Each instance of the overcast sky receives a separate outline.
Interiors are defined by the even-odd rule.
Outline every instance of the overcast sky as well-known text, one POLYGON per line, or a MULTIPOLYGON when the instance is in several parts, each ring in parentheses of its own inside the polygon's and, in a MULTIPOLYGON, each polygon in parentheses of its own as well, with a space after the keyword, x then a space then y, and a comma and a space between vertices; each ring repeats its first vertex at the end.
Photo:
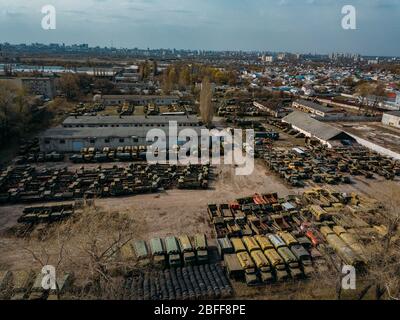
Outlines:
POLYGON ((400 0, 210 0, 23 0, 0 0, 0 42, 21 43, 40 42, 44 43, 55 42, 70 44, 75 43, 86 43, 93 45, 122 47, 236 50, 259 50, 286 51, 304 53, 356 52, 369 55, 400 55, 400 0), (41 25, 42 14, 41 7, 49 3, 57 9, 57 30, 42 30, 41 25), (345 4, 352 4, 357 9, 357 30, 343 30, 341 26, 342 15, 341 10, 345 4))

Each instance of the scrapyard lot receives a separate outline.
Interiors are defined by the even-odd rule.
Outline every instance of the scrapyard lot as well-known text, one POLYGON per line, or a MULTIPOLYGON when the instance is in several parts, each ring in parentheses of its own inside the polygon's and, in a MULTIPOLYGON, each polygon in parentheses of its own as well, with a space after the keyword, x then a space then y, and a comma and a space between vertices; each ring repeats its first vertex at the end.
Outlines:
MULTIPOLYGON (((235 176, 235 166, 225 165, 212 167, 213 177, 207 190, 193 190, 167 189, 154 193, 94 199, 92 206, 85 214, 73 216, 65 222, 52 224, 39 224, 31 227, 17 223, 26 205, 22 204, 7 204, 0 207, 0 270, 34 270, 37 274, 43 262, 48 261, 52 264, 58 264, 61 247, 65 250, 59 269, 63 272, 74 270, 74 286, 81 288, 84 293, 70 292, 65 298, 92 297, 86 292, 91 290, 87 287, 94 262, 88 256, 88 244, 93 245, 97 241, 105 248, 114 240, 111 236, 118 236, 121 229, 129 231, 133 240, 141 239, 147 241, 155 237, 164 238, 168 236, 203 234, 207 236, 209 246, 213 249, 217 246, 214 229, 208 218, 207 204, 228 203, 234 199, 251 196, 255 194, 277 193, 281 197, 301 194, 311 187, 326 188, 327 184, 308 181, 306 187, 295 188, 266 166, 264 159, 256 159, 255 168, 250 176, 235 176), (62 239, 67 230, 69 235, 66 241, 62 239), (125 223, 129 228, 121 228, 125 223)), ((332 285, 333 275, 317 275, 307 279, 291 280, 269 284, 264 286, 249 287, 242 281, 230 281, 234 291, 234 298, 243 299, 302 299, 337 298, 337 293, 332 285)), ((354 192, 359 195, 384 200, 399 188, 398 176, 392 181, 378 175, 371 179, 358 175, 352 177, 352 184, 328 185, 332 190, 349 193, 354 192)), ((280 132, 280 139, 273 143, 273 147, 288 149, 299 146, 304 147, 304 138, 297 138, 284 132, 280 132)), ((67 165, 70 171, 80 170, 83 165, 62 162, 31 164, 39 170, 46 169, 59 170, 67 165)), ((106 287, 101 298, 112 299, 123 297, 106 287)), ((101 166, 106 167, 114 165, 127 168, 129 163, 115 162, 101 166)), ((85 170, 96 170, 99 164, 83 164, 85 170)), ((121 288, 126 284, 125 278, 115 283, 116 287, 121 288)), ((357 291, 350 296, 343 293, 342 297, 355 298, 361 292, 357 291)), ((126 270, 121 271, 117 265, 118 274, 125 274, 126 270)), ((265 125, 270 130, 273 126, 265 125)), ((359 290, 363 289, 362 281, 359 290)))
MULTIPOLYGON (((235 176, 234 166, 220 166, 214 168, 215 180, 211 183, 210 190, 167 190, 160 193, 94 200, 96 211, 103 212, 117 212, 133 219, 137 227, 135 237, 141 239, 148 239, 173 235, 203 233, 207 235, 210 247, 216 245, 214 230, 208 220, 206 205, 210 203, 220 203, 227 202, 240 197, 244 197, 257 193, 269 193, 276 192, 283 197, 292 194, 298 194, 303 192, 304 188, 292 188, 283 182, 266 168, 261 160, 256 160, 256 165, 253 174, 249 176, 235 176)), ((0 257, 0 266, 2 270, 29 270, 33 268, 39 270, 40 264, 33 256, 29 248, 35 246, 38 238, 46 226, 39 226, 32 232, 23 237, 16 237, 13 231, 25 206, 21 205, 0 206, 0 222, 1 230, 0 249, 2 253, 0 257)), ((267 298, 285 299, 289 296, 293 298, 308 298, 301 294, 308 287, 314 294, 310 298, 326 297, 334 299, 334 292, 318 287, 318 282, 323 283, 319 280, 308 280, 293 282, 278 283, 262 287, 250 288, 240 282, 232 282, 236 298, 262 299, 267 298)), ((352 185, 344 185, 330 186, 335 190, 342 192, 352 192, 371 197, 377 197, 377 189, 382 194, 389 193, 399 185, 397 181, 387 181, 381 176, 369 181, 363 177, 356 177, 352 185)), ((50 260, 57 260, 59 246, 55 240, 51 239, 48 244, 50 260), (50 248, 54 245, 54 251, 50 248)), ((81 240, 78 234, 69 240, 71 245, 77 245, 81 240)), ((80 279, 78 274, 76 283, 84 282, 85 278, 80 279)), ((78 232, 85 232, 80 228, 78 232)), ((100 232, 99 237, 104 234, 100 232)))

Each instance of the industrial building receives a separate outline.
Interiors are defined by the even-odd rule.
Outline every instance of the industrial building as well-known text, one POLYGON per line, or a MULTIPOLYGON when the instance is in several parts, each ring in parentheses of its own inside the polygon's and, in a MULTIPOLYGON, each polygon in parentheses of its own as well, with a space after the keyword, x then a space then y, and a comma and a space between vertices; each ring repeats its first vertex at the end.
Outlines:
POLYGON ((290 113, 292 110, 288 108, 284 107, 280 105, 273 106, 269 105, 266 105, 255 101, 254 100, 253 105, 257 108, 262 112, 264 112, 276 118, 282 118, 290 113))
POLYGON ((391 112, 386 112, 383 114, 382 121, 383 124, 386 125, 394 127, 400 128, 400 111, 393 111, 391 112))
POLYGON ((8 78, 1 78, 0 81, 10 83, 19 88, 25 90, 28 94, 33 95, 42 96, 47 99, 53 99, 56 93, 55 86, 54 78, 48 77, 27 77, 23 78, 13 77, 8 78))
POLYGON ((152 103, 157 105, 164 106, 178 103, 180 97, 174 96, 168 96, 146 95, 103 95, 101 98, 102 103, 107 106, 111 106, 120 105, 126 103, 137 105, 146 105, 152 103))
POLYGON ((282 119, 283 122, 291 124, 292 128, 297 130, 302 133, 307 137, 313 138, 319 140, 321 143, 330 147, 346 144, 351 144, 357 142, 354 138, 345 132, 338 129, 328 124, 319 121, 302 112, 295 111, 282 119))
POLYGON ((180 115, 170 114, 172 115, 148 116, 71 116, 64 120, 62 126, 65 128, 83 128, 87 127, 91 128, 100 127, 141 127, 161 127, 168 126, 169 121, 177 121, 179 126, 184 127, 195 127, 202 126, 202 124, 194 115, 180 115))
POLYGON ((199 137, 202 129, 206 129, 196 117, 184 116, 152 116, 148 117, 142 116, 138 117, 134 116, 125 117, 103 116, 84 116, 80 117, 70 117, 65 120, 62 126, 50 129, 40 136, 39 140, 41 152, 78 152, 83 148, 87 148, 92 147, 99 150, 105 147, 115 148, 123 146, 140 146, 152 144, 153 141, 147 141, 147 133, 152 129, 159 129, 164 131, 166 139, 165 143, 169 146, 169 136, 170 138, 169 125, 171 121, 177 122, 177 129, 178 133, 187 128, 194 129, 199 137))
POLYGON ((41 95, 49 99, 53 99, 55 95, 55 89, 54 78, 36 77, 34 78, 21 78, 22 86, 29 94, 36 95, 41 95))
POLYGON ((297 99, 299 100, 294 101, 292 105, 293 107, 294 108, 307 113, 310 113, 316 116, 325 118, 326 117, 331 117, 340 118, 345 116, 345 114, 332 108, 324 106, 320 104, 310 101, 302 99, 297 99))

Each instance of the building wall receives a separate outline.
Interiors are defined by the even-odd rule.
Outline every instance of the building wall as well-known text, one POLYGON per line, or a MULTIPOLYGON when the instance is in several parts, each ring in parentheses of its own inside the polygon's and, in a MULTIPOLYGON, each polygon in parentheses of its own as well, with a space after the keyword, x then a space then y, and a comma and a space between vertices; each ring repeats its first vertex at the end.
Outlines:
POLYGON ((325 117, 326 116, 325 112, 320 111, 312 108, 308 106, 301 104, 302 103, 293 102, 292 106, 297 109, 301 110, 301 111, 313 114, 315 114, 321 117, 325 117))
POLYGON ((24 79, 24 77, 21 81, 23 86, 28 93, 38 95, 43 95, 51 99, 54 97, 55 92, 53 79, 48 78, 44 78, 24 79))
MULTIPOLYGON (((105 124, 82 124, 76 123, 78 124, 63 124, 62 126, 65 128, 95 128, 102 127, 106 128, 119 127, 123 128, 126 127, 135 127, 148 128, 145 130, 149 130, 151 128, 168 128, 169 124, 167 123, 144 123, 146 124, 138 123, 127 123, 115 124, 111 123, 105 124)), ((193 122, 187 121, 189 122, 182 123, 178 123, 178 127, 185 127, 189 128, 194 127, 192 128, 203 126, 198 122, 193 122)))
POLYGON ((388 114, 383 114, 382 121, 383 124, 395 127, 400 128, 400 117, 388 114))
POLYGON ((87 138, 73 138, 63 139, 64 143, 60 143, 62 139, 56 138, 52 138, 40 139, 40 150, 44 152, 50 152, 54 151, 61 152, 79 152, 81 148, 86 148, 93 147, 99 150, 103 149, 105 147, 116 148, 120 146, 137 146, 146 144, 145 138, 138 138, 137 137, 138 141, 131 137, 125 137, 122 143, 119 139, 121 138, 108 138, 107 143, 105 138, 97 138, 93 139, 87 138), (94 143, 91 142, 94 141, 94 143))

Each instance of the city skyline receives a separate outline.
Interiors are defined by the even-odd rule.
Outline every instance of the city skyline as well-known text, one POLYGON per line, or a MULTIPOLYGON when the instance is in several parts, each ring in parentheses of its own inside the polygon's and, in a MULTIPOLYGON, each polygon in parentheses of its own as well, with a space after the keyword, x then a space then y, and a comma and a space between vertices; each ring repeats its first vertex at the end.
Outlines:
POLYGON ((321 0, 218 0, 214 1, 174 0, 121 0, 117 2, 108 0, 68 1, 55 0, 51 3, 35 0, 29 2, 18 0, 2 0, 0 30, 3 30, 0 42, 19 43, 87 43, 91 46, 126 48, 173 48, 199 50, 232 51, 260 51, 327 54, 334 52, 358 53, 369 56, 399 56, 400 44, 393 40, 399 37, 400 23, 397 18, 400 12, 400 4, 394 0, 354 0, 350 3, 345 1, 321 0), (57 11, 57 30, 42 30, 41 25, 42 14, 40 9, 47 4, 53 5, 57 11), (357 30, 344 30, 341 25, 342 16, 341 9, 345 4, 352 4, 357 10, 357 30))

